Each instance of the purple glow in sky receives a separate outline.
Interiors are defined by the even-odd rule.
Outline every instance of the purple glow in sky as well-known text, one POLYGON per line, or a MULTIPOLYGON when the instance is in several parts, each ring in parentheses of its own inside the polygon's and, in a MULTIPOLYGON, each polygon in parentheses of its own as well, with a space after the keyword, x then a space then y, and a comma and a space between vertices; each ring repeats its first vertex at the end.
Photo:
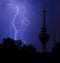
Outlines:
MULTIPOLYGON (((16 4, 15 5, 13 5, 14 3, 12 4, 10 3, 8 5, 10 5, 12 7, 14 6, 16 8, 16 12, 13 18, 10 28, 11 38, 13 38, 12 36, 13 36, 12 34, 12 32, 14 32, 15 30, 14 39, 16 40, 17 39, 17 36, 19 32, 22 32, 21 35, 23 39, 23 33, 24 33, 24 31, 27 25, 29 25, 29 19, 27 18, 27 16, 25 16, 25 13, 27 9, 25 9, 26 8, 25 6, 24 3, 21 2, 21 5, 18 6, 16 4), (18 15, 19 15, 19 18, 18 19, 19 19, 19 25, 17 24, 18 23, 18 20, 17 21, 15 21, 18 15), (13 27, 14 31, 11 31, 13 27), (16 25, 15 22, 16 22, 16 25), (22 18, 20 19, 20 18, 22 18), (19 26, 17 27, 17 26, 19 26), (13 6, 12 5, 13 5, 13 6), (19 28, 19 29, 18 29, 19 28)), ((25 42, 24 40, 23 42, 25 42)))
MULTIPOLYGON (((38 37, 41 31, 43 19, 43 14, 42 12, 43 8, 43 4, 44 0, 0 0, 0 43, 2 42, 3 38, 11 37, 12 34, 12 38, 17 39, 19 39, 23 41, 24 43, 28 45, 28 44, 32 44, 38 51, 41 51, 41 45, 42 47, 40 40, 39 42, 39 37, 38 37)), ((50 35, 50 39, 47 44, 47 51, 51 51, 53 46, 59 41, 60 41, 60 0, 47 0, 47 5, 46 10, 47 8, 46 22, 47 30, 50 35)))
MULTIPOLYGON (((37 19, 35 19, 40 17, 38 17, 39 13, 37 13, 39 10, 36 12, 35 7, 38 9, 37 5, 38 6, 41 5, 37 3, 39 2, 36 2, 36 6, 34 2, 31 2, 31 0, 5 0, 7 1, 3 0, 0 0, 1 4, 0 8, 1 10, 0 9, 1 14, 0 15, 1 19, 0 17, 1 23, 2 25, 0 25, 1 26, 2 26, 1 32, 2 32, 1 35, 1 39, 8 37, 10 37, 14 39, 18 39, 22 40, 23 43, 27 44, 31 44, 31 41, 33 43, 31 40, 30 42, 31 38, 31 36, 35 34, 31 33, 33 32, 32 27, 33 25, 34 27, 34 23, 35 24, 37 19), (30 39, 29 37, 30 35, 30 39)), ((32 38, 33 41, 35 39, 33 38, 32 38)))
POLYGON ((10 3, 8 5, 11 10, 12 8, 12 12, 14 10, 15 12, 16 10, 16 12, 13 18, 10 28, 11 38, 18 39, 17 37, 20 32, 21 39, 20 37, 20 39, 25 43, 24 39, 23 34, 27 26, 29 26, 30 22, 26 15, 29 9, 28 9, 26 5, 30 6, 29 5, 28 3, 23 1, 23 3, 21 0, 19 4, 16 4, 14 1, 13 4, 10 0, 10 3), (13 36, 13 32, 16 32, 14 34, 13 36), (16 21, 17 16, 18 18, 16 21), (16 8, 15 10, 13 9, 16 8), (19 20, 18 21, 18 19, 19 19, 19 20), (13 30, 14 30, 15 31, 13 31, 13 30))

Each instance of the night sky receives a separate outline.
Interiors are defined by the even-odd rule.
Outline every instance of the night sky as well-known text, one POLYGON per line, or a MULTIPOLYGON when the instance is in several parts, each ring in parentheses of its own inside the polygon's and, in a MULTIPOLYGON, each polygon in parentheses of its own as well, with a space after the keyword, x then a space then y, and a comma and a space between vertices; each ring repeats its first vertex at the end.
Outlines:
MULTIPOLYGON (((42 13, 43 14, 42 12, 43 8, 43 4, 44 0, 0 0, 0 43, 2 43, 3 38, 11 37, 11 38, 15 39, 15 33, 18 32, 16 35, 16 39, 18 40, 19 39, 23 41, 21 42, 23 42, 27 45, 31 44, 35 47, 37 51, 41 51, 41 47, 42 47, 40 40, 39 42, 39 37, 38 37, 40 32, 41 32, 42 25, 43 21, 43 17, 42 13)), ((47 15, 46 21, 48 33, 50 34, 50 39, 47 44, 47 51, 51 51, 55 44, 56 43, 60 41, 60 0, 48 0, 46 1, 47 5, 47 13, 46 17, 47 15)))

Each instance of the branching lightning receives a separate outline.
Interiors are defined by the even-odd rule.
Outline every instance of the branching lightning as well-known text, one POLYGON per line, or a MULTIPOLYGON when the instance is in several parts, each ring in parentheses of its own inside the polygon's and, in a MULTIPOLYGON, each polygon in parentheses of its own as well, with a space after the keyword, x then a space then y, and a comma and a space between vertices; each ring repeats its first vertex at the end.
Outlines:
POLYGON ((15 20, 17 16, 19 13, 19 8, 17 6, 16 9, 17 10, 15 15, 14 16, 13 20, 10 27, 11 38, 12 36, 12 32, 11 34, 12 30, 11 32, 12 26, 14 28, 15 32, 14 40, 15 39, 16 41, 16 38, 18 30, 16 28, 14 22, 15 24, 15 20))
POLYGON ((13 18, 10 28, 11 38, 13 36, 12 33, 12 27, 13 27, 15 32, 14 37, 15 40, 17 40, 17 36, 19 32, 23 32, 21 33, 22 41, 24 42, 25 44, 25 42, 23 38, 23 34, 26 27, 27 26, 29 25, 29 19, 25 16, 24 12, 25 13, 24 9, 22 12, 21 11, 23 19, 21 20, 19 21, 21 21, 20 25, 20 29, 18 31, 15 24, 16 17, 18 16, 19 12, 19 7, 16 6, 16 12, 13 18))

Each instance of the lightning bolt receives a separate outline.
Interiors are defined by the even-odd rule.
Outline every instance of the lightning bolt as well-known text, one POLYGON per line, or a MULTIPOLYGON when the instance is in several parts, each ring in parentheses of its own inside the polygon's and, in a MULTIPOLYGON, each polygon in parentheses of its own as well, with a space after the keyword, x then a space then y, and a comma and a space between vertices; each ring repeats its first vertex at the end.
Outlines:
POLYGON ((15 15, 14 16, 13 20, 10 27, 11 38, 12 36, 12 30, 11 32, 12 26, 14 28, 15 32, 14 40, 15 39, 16 41, 16 38, 18 30, 16 28, 14 22, 15 24, 15 20, 17 16, 19 13, 19 8, 17 6, 16 9, 17 10, 15 15))
POLYGON ((26 27, 27 26, 30 24, 29 21, 29 20, 25 15, 25 13, 24 8, 21 13, 22 13, 23 20, 22 18, 20 25, 21 23, 20 28, 18 31, 15 24, 14 24, 17 16, 19 13, 19 7, 16 6, 16 13, 13 18, 10 28, 11 38, 12 36, 12 27, 13 27, 15 32, 14 39, 17 40, 17 36, 19 32, 23 32, 20 34, 23 42, 25 45, 25 42, 23 38, 23 34, 26 27))

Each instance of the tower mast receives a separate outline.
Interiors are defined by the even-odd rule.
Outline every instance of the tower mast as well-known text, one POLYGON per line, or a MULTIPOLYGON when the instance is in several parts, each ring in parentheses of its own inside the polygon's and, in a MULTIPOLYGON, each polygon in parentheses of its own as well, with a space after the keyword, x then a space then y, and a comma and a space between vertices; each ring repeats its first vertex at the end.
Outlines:
POLYGON ((46 23, 46 0, 44 0, 43 11, 43 27, 42 31, 45 32, 47 32, 46 23))
POLYGON ((44 0, 44 2, 43 9, 44 7, 43 12, 43 25, 41 33, 39 34, 39 38, 42 44, 42 52, 46 52, 46 43, 48 42, 49 38, 49 34, 47 33, 46 20, 46 0, 44 0))

